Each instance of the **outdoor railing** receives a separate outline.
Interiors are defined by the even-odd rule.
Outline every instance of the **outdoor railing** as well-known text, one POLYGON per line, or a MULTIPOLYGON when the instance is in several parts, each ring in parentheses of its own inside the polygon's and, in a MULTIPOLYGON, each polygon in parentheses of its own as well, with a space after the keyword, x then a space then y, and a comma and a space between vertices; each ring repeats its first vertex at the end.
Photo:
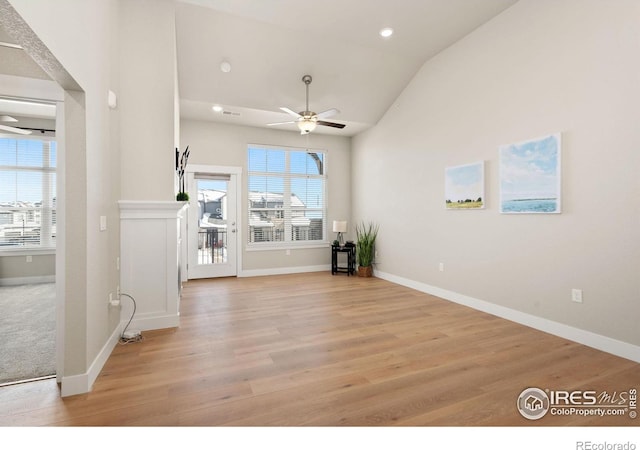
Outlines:
POLYGON ((217 264, 226 262, 227 232, 225 228, 200 228, 198 235, 198 264, 217 264))

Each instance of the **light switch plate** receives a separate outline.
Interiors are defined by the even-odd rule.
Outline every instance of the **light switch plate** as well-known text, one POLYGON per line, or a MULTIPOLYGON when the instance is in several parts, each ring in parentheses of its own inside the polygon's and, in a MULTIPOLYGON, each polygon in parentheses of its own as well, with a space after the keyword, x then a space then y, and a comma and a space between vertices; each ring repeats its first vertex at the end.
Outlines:
POLYGON ((572 289, 572 301, 577 303, 581 303, 583 302, 582 297, 582 290, 580 289, 572 289))

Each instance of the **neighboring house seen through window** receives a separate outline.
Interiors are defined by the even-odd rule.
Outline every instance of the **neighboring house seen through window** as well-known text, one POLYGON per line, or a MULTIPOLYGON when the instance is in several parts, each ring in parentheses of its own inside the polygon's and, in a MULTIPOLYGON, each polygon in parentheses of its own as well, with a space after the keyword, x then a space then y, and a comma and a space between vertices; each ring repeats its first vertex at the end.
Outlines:
POLYGON ((320 242, 325 241, 326 205, 326 158, 325 153, 314 150, 283 148, 249 145, 248 152, 248 246, 275 245, 285 245, 320 242))
POLYGON ((56 169, 57 149, 55 141, 41 138, 18 138, 0 137, 0 251, 14 249, 55 248, 56 234, 56 169))

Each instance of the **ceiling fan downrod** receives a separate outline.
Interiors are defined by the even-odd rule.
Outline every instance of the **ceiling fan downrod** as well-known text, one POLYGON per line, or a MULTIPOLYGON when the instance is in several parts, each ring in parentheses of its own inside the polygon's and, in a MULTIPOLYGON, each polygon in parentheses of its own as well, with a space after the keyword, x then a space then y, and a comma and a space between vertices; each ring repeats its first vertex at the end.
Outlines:
POLYGON ((312 77, 309 75, 304 75, 301 80, 305 83, 306 87, 306 104, 305 115, 310 114, 309 105, 309 86, 312 81, 312 77))

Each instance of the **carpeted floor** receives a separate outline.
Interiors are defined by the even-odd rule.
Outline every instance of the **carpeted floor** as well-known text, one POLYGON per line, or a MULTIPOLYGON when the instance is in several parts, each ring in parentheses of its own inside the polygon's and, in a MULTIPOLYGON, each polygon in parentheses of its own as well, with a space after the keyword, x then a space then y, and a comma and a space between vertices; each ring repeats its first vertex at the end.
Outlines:
POLYGON ((56 299, 55 290, 55 283, 38 284, 0 287, 0 384, 10 382, 46 376, 55 374, 55 328, 56 324, 55 303, 56 299))

